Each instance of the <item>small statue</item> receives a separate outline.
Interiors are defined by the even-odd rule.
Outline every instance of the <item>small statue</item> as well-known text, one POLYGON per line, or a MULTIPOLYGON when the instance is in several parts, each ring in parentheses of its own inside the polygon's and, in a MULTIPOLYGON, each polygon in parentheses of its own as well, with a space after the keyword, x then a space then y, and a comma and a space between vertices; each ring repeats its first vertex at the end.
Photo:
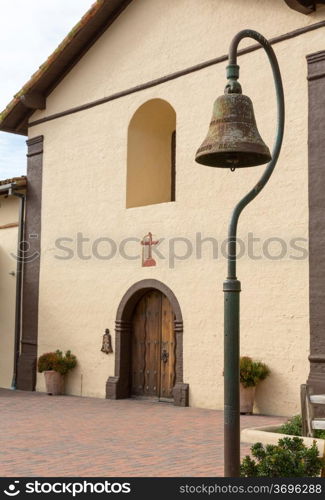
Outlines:
POLYGON ((106 354, 113 353, 111 336, 110 333, 109 329, 107 329, 106 328, 105 333, 103 336, 103 340, 102 345, 101 352, 106 353, 106 354))

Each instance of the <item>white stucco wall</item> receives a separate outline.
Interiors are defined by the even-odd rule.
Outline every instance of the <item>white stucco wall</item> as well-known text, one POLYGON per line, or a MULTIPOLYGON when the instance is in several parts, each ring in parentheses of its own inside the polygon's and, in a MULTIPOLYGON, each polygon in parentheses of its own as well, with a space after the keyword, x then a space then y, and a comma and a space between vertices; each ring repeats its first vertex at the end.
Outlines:
POLYGON ((0 387, 7 388, 11 387, 13 372, 14 348, 15 308, 16 277, 9 273, 16 272, 16 261, 12 256, 12 254, 16 255, 17 249, 17 244, 18 228, 16 227, 1 229, 1 226, 18 222, 18 217, 19 199, 12 197, 6 198, 2 196, 0 198, 0 387))
MULTIPOLYGON (((114 374, 114 356, 100 353, 102 335, 107 327, 113 332, 117 307, 126 290, 140 279, 155 278, 167 284, 178 298, 184 318, 184 382, 190 383, 190 405, 199 407, 223 408, 223 302, 222 283, 226 273, 225 258, 212 259, 208 243, 203 246, 202 259, 193 257, 176 262, 171 270, 168 258, 168 238, 185 237, 195 243, 196 233, 217 239, 220 245, 226 236, 229 217, 233 206, 260 177, 263 167, 232 172, 200 166, 194 162, 194 156, 206 133, 214 99, 224 91, 226 67, 223 63, 94 108, 30 128, 30 137, 45 134, 44 155, 42 217, 42 249, 39 309, 39 354, 57 348, 74 350, 80 365, 68 377, 68 390, 71 394, 104 397, 107 377, 114 374), (125 209, 128 124, 135 111, 146 101, 155 98, 166 99, 177 113, 176 202, 125 209), (78 231, 93 242, 100 237, 112 238, 117 244, 127 237, 142 237, 149 232, 166 241, 159 247, 167 257, 154 268, 141 268, 141 260, 126 260, 119 256, 109 260, 82 259, 76 255, 75 242, 78 231), (67 245, 74 250, 74 258, 64 261, 54 257, 67 254, 55 248, 55 240, 62 237, 73 238, 67 245)), ((47 110, 33 114, 32 120, 93 100, 226 53, 232 36, 243 27, 255 28, 269 38, 318 21, 324 17, 324 8, 310 16, 303 16, 287 8, 282 1, 201 0, 199 7, 197 0, 138 0, 129 7, 58 86, 47 100, 47 110)), ((239 260, 238 275, 242 283, 241 306, 241 353, 255 357, 267 363, 273 374, 258 387, 256 411, 267 414, 291 415, 299 411, 299 385, 305 382, 308 372, 309 331, 308 304, 308 259, 254 260, 246 256, 239 260)), ((271 237, 283 238, 288 244, 292 238, 308 238, 307 139, 307 106, 306 55, 324 48, 324 30, 316 30, 274 46, 283 76, 286 98, 286 128, 284 144, 279 163, 266 189, 245 211, 240 220, 238 236, 246 241, 249 231, 263 241, 271 237)), ((271 74, 265 54, 260 50, 239 58, 243 90, 254 102, 257 122, 263 139, 271 146, 275 127, 275 99, 271 74)), ((129 254, 139 254, 140 244, 128 243, 129 254)), ((37 390, 44 390, 43 376, 38 376, 37 390)), ((176 250, 182 255, 185 245, 180 243, 176 250)), ((90 242, 85 242, 86 253, 90 255, 90 242)))

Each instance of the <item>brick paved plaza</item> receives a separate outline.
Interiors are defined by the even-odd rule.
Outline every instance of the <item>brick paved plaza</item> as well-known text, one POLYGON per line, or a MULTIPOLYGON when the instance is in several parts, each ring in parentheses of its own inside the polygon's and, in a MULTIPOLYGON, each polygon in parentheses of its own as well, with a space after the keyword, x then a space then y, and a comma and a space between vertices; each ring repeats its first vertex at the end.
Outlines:
MULTIPOLYGON (((84 398, 63 396, 53 397, 44 394, 4 390, 0 389, 1 440, 0 473, 2 477, 15 476, 89 476, 223 476, 223 413, 219 411, 176 407, 166 403, 132 400, 111 401, 103 399, 84 398)), ((285 419, 278 417, 245 416, 241 418, 243 427, 281 423, 285 419)), ((250 445, 242 445, 242 454, 247 453, 250 445)))

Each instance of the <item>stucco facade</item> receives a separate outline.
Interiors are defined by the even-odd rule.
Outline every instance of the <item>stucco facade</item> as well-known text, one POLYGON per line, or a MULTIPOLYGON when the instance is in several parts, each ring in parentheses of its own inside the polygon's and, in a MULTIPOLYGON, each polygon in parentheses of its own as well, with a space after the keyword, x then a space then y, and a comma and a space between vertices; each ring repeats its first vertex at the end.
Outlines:
POLYGON ((18 198, 1 196, 0 199, 0 312, 1 324, 0 347, 0 387, 7 388, 11 388, 13 377, 14 347, 15 313, 16 278, 16 261, 14 257, 17 253, 18 222, 19 202, 18 198))
MULTIPOLYGON (((192 407, 223 408, 223 300, 222 283, 226 273, 226 263, 221 251, 233 205, 259 180, 263 167, 232 172, 196 165, 194 156, 205 135, 215 99, 225 87, 225 61, 158 85, 85 110, 30 127, 29 139, 44 135, 41 253, 39 301, 38 354, 55 349, 70 349, 78 356, 79 366, 68 376, 67 393, 76 395, 104 397, 107 378, 114 375, 114 354, 107 355, 100 352, 102 335, 107 327, 113 334, 116 315, 122 297, 133 284, 145 279, 157 279, 173 290, 181 309, 184 323, 183 344, 183 381, 190 385, 189 402, 192 407), (126 209, 128 150, 128 128, 134 114, 143 104, 152 99, 166 100, 176 112, 176 201, 126 209), (157 267, 142 268, 140 240, 150 231, 161 241, 159 249, 165 258, 157 258, 157 267), (201 242, 206 238, 215 238, 218 244, 213 256, 211 241, 201 242)), ((306 254, 308 231, 308 171, 307 167, 308 107, 306 55, 324 49, 324 30, 316 29, 277 43, 274 47, 282 71, 286 100, 286 127, 284 144, 278 165, 267 188, 245 211, 240 220, 238 236, 246 243, 250 237, 260 238, 253 253, 239 258, 238 273, 242 283, 241 306, 241 353, 264 361, 271 368, 271 376, 257 388, 256 411, 264 414, 293 415, 299 410, 299 387, 308 377, 309 331, 308 261, 306 254), (295 238, 301 238, 298 249, 293 246, 295 238), (276 258, 286 245, 285 256, 276 258)), ((306 17, 290 9, 281 1, 202 0, 199 7, 197 0, 139 0, 131 3, 66 76, 48 97, 45 110, 33 113, 32 122, 225 54, 234 33, 246 27, 254 28, 269 39, 324 19, 325 7, 306 17)), ((272 76, 265 54, 260 50, 239 56, 243 92, 252 98, 259 130, 265 142, 271 146, 274 136, 276 112, 272 76)), ((43 375, 37 377, 37 390, 44 391, 43 375)))

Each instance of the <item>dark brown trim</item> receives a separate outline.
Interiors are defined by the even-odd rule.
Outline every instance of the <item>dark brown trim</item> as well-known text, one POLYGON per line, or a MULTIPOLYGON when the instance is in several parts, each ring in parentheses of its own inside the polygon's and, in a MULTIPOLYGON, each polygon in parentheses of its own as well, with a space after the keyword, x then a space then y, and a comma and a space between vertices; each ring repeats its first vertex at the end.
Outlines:
POLYGON ((325 72, 322 72, 322 73, 311 75, 313 76, 308 76, 307 79, 309 81, 316 80, 322 78, 324 78, 325 76, 325 72))
POLYGON ((176 354, 176 379, 173 393, 174 399, 174 404, 178 406, 188 406, 189 386, 183 382, 183 322, 181 310, 178 302, 173 292, 164 284, 157 280, 151 279, 147 279, 134 284, 126 293, 122 299, 118 308, 116 318, 115 335, 115 376, 108 379, 106 387, 106 397, 109 399, 122 399, 130 397, 130 345, 132 314, 136 305, 143 295, 152 290, 158 290, 166 296, 172 305, 175 316, 176 354))
POLYGON ((325 242, 325 198, 324 194, 325 178, 325 142, 324 138, 325 122, 325 50, 307 56, 308 74, 309 115, 308 120, 308 148, 309 164, 308 168, 309 188, 309 292, 310 314, 310 371, 307 384, 312 386, 313 392, 325 391, 325 294, 325 254, 324 250, 325 242))
MULTIPOLYGON (((223 62, 228 61, 228 55, 224 55, 185 69, 159 78, 131 88, 118 92, 106 97, 63 111, 29 123, 29 127, 31 127, 50 121, 76 113, 87 110, 92 108, 109 102, 156 86, 173 80, 223 62)), ((325 27, 325 20, 317 23, 297 29, 288 33, 270 39, 269 42, 273 45, 289 39, 294 38, 303 34, 320 28, 325 27)), ((238 56, 244 55, 259 50, 262 46, 259 44, 254 44, 238 51, 238 56)))
POLYGON ((284 0, 287 5, 292 9, 295 10, 300 13, 308 15, 315 11, 317 7, 317 4, 325 4, 325 0, 284 0))
POLYGON ((38 311, 39 289, 40 255, 41 249, 40 245, 41 233, 41 210, 42 188, 43 146, 43 136, 39 136, 27 141, 28 151, 27 155, 28 159, 27 166, 27 181, 28 185, 26 199, 25 238, 29 246, 24 257, 23 282, 22 315, 21 350, 18 362, 18 366, 17 389, 31 391, 35 390, 36 380, 37 343, 38 339, 38 311))
POLYGON ((312 0, 285 0, 285 3, 292 9, 297 11, 298 12, 308 15, 315 11, 316 5, 315 7, 315 2, 312 0))
POLYGON ((13 222, 15 223, 10 223, 3 225, 0 226, 0 230, 5 229, 18 227, 19 223, 18 225, 18 222, 13 222))
POLYGON ((308 64, 312 64, 312 63, 321 61, 325 60, 325 52, 323 49, 322 51, 318 51, 318 52, 307 55, 306 57, 308 64))
POLYGON ((310 355, 308 359, 309 359, 310 363, 325 363, 325 354, 320 354, 322 353, 318 354, 310 355))

